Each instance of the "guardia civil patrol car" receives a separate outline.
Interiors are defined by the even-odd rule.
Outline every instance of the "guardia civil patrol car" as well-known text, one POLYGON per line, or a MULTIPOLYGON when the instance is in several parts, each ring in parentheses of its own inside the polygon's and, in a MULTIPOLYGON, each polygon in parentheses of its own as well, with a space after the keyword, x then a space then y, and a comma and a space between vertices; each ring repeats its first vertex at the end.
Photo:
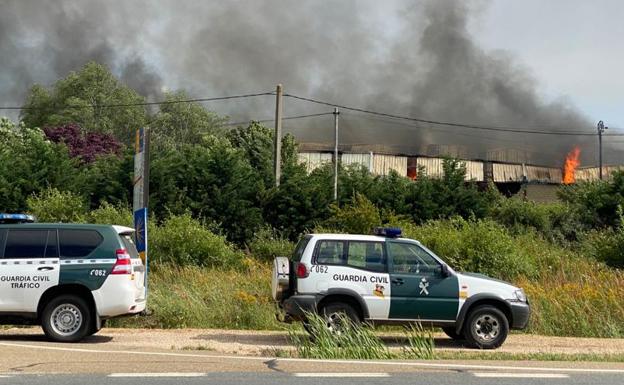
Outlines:
POLYGON ((100 330, 107 318, 139 313, 145 309, 144 267, 132 239, 134 229, 112 225, 62 224, 26 223, 31 222, 26 216, 0 215, 0 240, 0 324, 40 324, 49 339, 61 342, 75 342, 100 330))
POLYGON ((397 324, 419 322, 423 325, 441 327, 450 338, 462 340, 474 348, 489 349, 499 347, 505 340, 510 329, 522 329, 527 326, 530 310, 528 301, 523 290, 508 283, 477 274, 456 272, 430 250, 417 241, 400 237, 400 228, 376 229, 376 235, 308 234, 300 240, 291 259, 279 257, 274 260, 272 283, 272 297, 280 303, 282 321, 299 320, 305 322, 307 312, 316 312, 325 318, 330 329, 338 328, 342 314, 357 322, 365 321, 374 324, 397 324))

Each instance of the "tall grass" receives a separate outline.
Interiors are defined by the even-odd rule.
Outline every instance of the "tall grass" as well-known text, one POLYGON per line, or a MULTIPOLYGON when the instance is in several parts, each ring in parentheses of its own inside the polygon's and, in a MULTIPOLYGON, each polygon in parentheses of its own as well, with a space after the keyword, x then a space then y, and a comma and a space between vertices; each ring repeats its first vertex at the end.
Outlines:
POLYGON ((240 329, 276 329, 284 327, 275 320, 275 306, 270 295, 270 270, 268 266, 246 259, 246 268, 239 270, 231 270, 190 266, 181 267, 169 264, 152 266, 150 275, 148 305, 151 314, 145 317, 141 316, 117 320, 113 320, 111 326, 165 328, 217 328, 240 329))

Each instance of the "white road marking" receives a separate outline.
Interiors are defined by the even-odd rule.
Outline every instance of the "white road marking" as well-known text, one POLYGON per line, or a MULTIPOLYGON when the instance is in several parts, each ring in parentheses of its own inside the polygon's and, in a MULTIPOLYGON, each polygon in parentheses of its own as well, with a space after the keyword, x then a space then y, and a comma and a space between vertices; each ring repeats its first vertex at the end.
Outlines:
POLYGON ((542 379, 549 378, 569 378, 569 375, 560 373, 521 373, 487 372, 475 372, 472 374, 476 377, 485 378, 538 378, 542 379))
POLYGON ((302 377, 325 378, 334 378, 332 377, 341 378, 377 378, 390 377, 389 373, 320 373, 294 373, 293 375, 296 377, 302 377))
MULTIPOLYGON (((52 346, 43 346, 0 342, 0 346, 17 347, 33 349, 102 354, 119 354, 153 356, 186 357, 213 359, 222 359, 256 361, 269 361, 315 363, 365 365, 363 366, 380 365, 407 367, 434 368, 442 369, 487 370, 512 371, 528 371, 527 365, 521 366, 504 366, 488 365, 423 362, 395 361, 361 360, 334 360, 312 359, 289 358, 221 355, 197 354, 158 352, 149 352, 118 350, 104 350, 77 348, 68 348, 52 346)), ((531 367, 530 370, 536 372, 581 373, 607 373, 624 374, 624 369, 574 368, 531 367)))
POLYGON ((133 378, 154 377, 202 377, 208 375, 205 373, 197 373, 175 372, 165 372, 161 373, 113 373, 108 375, 108 377, 121 378, 133 378))

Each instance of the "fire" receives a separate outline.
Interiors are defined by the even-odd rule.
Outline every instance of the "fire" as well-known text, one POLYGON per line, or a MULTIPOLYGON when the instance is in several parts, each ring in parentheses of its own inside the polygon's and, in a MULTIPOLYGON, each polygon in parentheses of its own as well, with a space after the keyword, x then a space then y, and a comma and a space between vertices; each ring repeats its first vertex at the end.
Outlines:
POLYGON ((581 149, 577 146, 567 154, 565 161, 564 167, 563 184, 570 184, 575 182, 575 172, 580 164, 580 160, 579 160, 581 149))

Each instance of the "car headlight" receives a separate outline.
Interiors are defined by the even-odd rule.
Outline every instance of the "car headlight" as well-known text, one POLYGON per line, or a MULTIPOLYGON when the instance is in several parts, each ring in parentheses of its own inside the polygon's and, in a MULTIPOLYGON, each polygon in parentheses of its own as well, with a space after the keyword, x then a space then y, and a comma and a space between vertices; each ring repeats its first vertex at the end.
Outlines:
POLYGON ((527 300, 526 294, 525 293, 523 289, 519 289, 514 291, 514 296, 518 301, 522 302, 526 302, 527 300))

